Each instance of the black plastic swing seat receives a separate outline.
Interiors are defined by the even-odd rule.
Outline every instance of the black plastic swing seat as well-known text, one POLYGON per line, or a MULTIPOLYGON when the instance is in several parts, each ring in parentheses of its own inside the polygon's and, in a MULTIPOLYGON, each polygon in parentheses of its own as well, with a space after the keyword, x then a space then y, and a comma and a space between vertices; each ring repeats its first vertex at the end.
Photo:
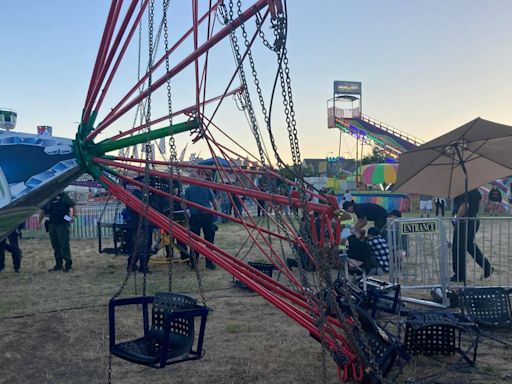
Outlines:
MULTIPOLYGON (((269 263, 255 262, 247 262, 249 263, 247 264, 256 269, 262 273, 270 277, 273 277, 273 272, 276 268, 273 264, 269 263)), ((240 281, 233 278, 233 284, 239 288, 246 289, 250 289, 247 285, 240 281)))
POLYGON ((463 316, 448 312, 410 312, 407 319, 405 333, 405 339, 404 343, 407 350, 410 354, 415 355, 421 354, 427 356, 441 355, 448 356, 458 353, 469 365, 474 366, 476 360, 479 341, 479 337, 478 326, 474 323, 470 322, 463 316), (463 334, 466 334, 465 341, 469 341, 469 346, 462 347, 463 334))
POLYGON ((465 314, 475 319, 478 324, 483 327, 496 328, 512 328, 512 310, 510 297, 512 292, 512 289, 506 289, 502 287, 491 287, 489 288, 462 288, 460 291, 461 306, 465 314))
POLYGON ((135 363, 157 368, 162 368, 167 365, 190 360, 202 359, 203 353, 202 347, 208 310, 206 307, 197 305, 196 300, 186 295, 169 293, 158 293, 153 297, 147 296, 123 299, 112 299, 109 304, 109 312, 110 350, 111 354, 125 360, 135 363), (144 336, 133 340, 116 343, 115 330, 115 308, 129 305, 142 305, 144 336), (196 342, 195 333, 195 318, 201 318, 199 334, 196 342), (151 327, 149 323, 149 304, 152 304, 151 311, 151 327))
POLYGON ((253 267, 259 271, 265 274, 270 277, 272 277, 273 273, 273 272, 276 268, 273 264, 269 263, 253 262, 248 262, 248 266, 249 265, 253 267))

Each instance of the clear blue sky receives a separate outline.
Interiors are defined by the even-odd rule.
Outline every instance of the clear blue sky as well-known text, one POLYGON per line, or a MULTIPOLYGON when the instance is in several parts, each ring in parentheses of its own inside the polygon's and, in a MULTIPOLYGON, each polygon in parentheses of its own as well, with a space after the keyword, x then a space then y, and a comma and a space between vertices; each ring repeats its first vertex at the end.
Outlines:
MULTIPOLYGON (((333 80, 363 81, 363 108, 365 113, 423 139, 433 138, 478 116, 512 125, 511 95, 512 91, 512 2, 504 0, 479 1, 475 0, 388 0, 324 0, 318 1, 290 0, 289 54, 303 157, 324 157, 329 152, 338 152, 338 134, 326 128, 326 100, 331 97, 333 80)), ((2 12, 2 52, 0 56, 0 71, 1 79, 0 106, 19 110, 18 131, 32 132, 38 124, 52 125, 57 136, 72 137, 80 115, 108 7, 107 0, 22 0, 18 1, 0 0, 2 12)), ((231 54, 227 48, 218 48, 217 60, 233 65, 231 54)), ((229 113, 218 117, 224 126, 232 123, 229 113)), ((351 140, 343 140, 343 152, 351 152, 351 140)), ((265 64, 260 68, 263 77, 272 73, 265 64)), ((180 15, 184 2, 180 1, 173 9, 180 15)), ((234 128, 233 136, 242 141, 244 136, 234 128)), ((284 143, 287 137, 281 132, 279 139, 284 143)), ((227 83, 219 81, 219 88, 227 83)))

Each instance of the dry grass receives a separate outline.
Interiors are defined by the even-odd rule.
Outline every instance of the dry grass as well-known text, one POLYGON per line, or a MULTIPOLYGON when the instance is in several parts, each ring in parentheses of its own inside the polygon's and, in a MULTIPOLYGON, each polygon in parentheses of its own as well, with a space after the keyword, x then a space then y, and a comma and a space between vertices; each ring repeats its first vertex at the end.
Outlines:
MULTIPOLYGON (((22 240, 21 244, 24 254, 21 274, 14 274, 7 259, 7 268, 0 276, 0 354, 1 364, 0 383, 97 383, 106 382, 108 364, 108 317, 106 305, 123 280, 126 257, 98 254, 96 241, 72 241, 72 252, 75 270, 71 273, 47 273, 48 268, 54 266, 49 240, 22 240)), ((233 288, 230 275, 221 270, 206 271, 201 263, 201 273, 208 305, 214 309, 208 320, 205 341, 206 354, 203 360, 185 363, 158 370, 127 363, 117 358, 113 359, 113 381, 119 383, 277 383, 322 383, 322 359, 320 345, 308 336, 307 332, 261 298, 248 291, 233 288)), ((512 351, 486 339, 481 348, 476 369, 465 369, 437 377, 435 383, 508 383, 512 378, 512 351)), ((198 296, 195 275, 186 265, 174 264, 174 290, 198 296)), ((423 377, 435 372, 443 363, 434 359, 420 358, 408 366, 400 382, 410 377, 423 377)), ((243 231, 234 225, 221 226, 216 242, 234 254, 243 238, 243 231)), ((154 265, 148 280, 148 293, 167 289, 167 265, 154 265)), ((140 330, 139 312, 126 313, 120 325, 121 332, 131 334, 140 330)), ((335 367, 328 356, 327 363, 328 383, 337 383, 335 367)), ((130 280, 126 289, 127 294, 134 294, 134 281, 130 280)), ((254 248, 249 255, 249 259, 262 259, 254 248)), ((140 294, 141 281, 139 276, 136 286, 140 294)))

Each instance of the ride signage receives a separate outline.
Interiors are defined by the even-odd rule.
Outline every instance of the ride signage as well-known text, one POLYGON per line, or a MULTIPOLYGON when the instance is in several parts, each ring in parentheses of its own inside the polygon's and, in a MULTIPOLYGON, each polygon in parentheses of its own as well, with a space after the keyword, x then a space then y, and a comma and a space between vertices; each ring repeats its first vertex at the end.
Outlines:
POLYGON ((438 222, 435 220, 430 220, 426 221, 420 221, 414 222, 408 221, 404 222, 400 222, 400 231, 402 235, 406 235, 420 233, 434 233, 438 231, 438 222))
POLYGON ((334 94, 355 94, 360 95, 362 92, 362 83, 360 82, 346 81, 334 81, 334 94))

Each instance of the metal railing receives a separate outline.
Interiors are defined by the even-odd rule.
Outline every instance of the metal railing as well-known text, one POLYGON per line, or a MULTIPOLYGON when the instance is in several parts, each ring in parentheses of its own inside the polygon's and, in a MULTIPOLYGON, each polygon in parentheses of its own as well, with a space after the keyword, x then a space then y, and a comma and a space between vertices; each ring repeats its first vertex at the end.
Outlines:
MULTIPOLYGON (((449 218, 418 218, 412 219, 400 218, 388 222, 388 242, 390 249, 390 282, 400 282, 403 289, 426 289, 439 288, 442 295, 444 304, 447 304, 447 291, 464 286, 477 287, 489 287, 493 286, 512 287, 512 217, 481 217, 453 220, 449 218)), ((418 297, 429 301, 428 294, 419 294, 418 297)))
POLYGON ((367 115, 362 114, 360 118, 364 121, 376 126, 381 129, 390 133, 396 136, 406 140, 418 146, 424 143, 424 141, 415 136, 400 130, 382 122, 378 120, 367 115))
MULTIPOLYGON (((75 218, 74 222, 71 226, 70 239, 87 239, 98 238, 98 222, 101 218, 101 223, 123 223, 121 214, 125 206, 122 204, 110 204, 106 206, 100 204, 96 205, 77 205, 75 208, 75 218)), ((43 225, 39 223, 39 215, 35 214, 25 221, 25 228, 23 232, 23 237, 28 239, 41 238, 49 237, 43 225)), ((257 211, 257 206, 253 199, 247 199, 245 202, 248 212, 244 211, 244 216, 250 215, 255 216, 257 211)), ((107 238, 112 236, 112 228, 105 227, 101 227, 101 236, 107 238)))
MULTIPOLYGON (((97 228, 97 224, 99 220, 106 223, 120 222, 121 218, 121 213, 124 207, 123 205, 111 204, 106 206, 102 205, 88 206, 75 206, 75 218, 74 222, 71 226, 70 237, 73 239, 89 239, 98 237, 97 228)), ((25 227, 23 234, 24 238, 44 238, 48 236, 43 225, 39 225, 39 215, 35 214, 26 220, 25 227)), ((112 235, 112 228, 102 228, 102 236, 108 237, 112 235)))

